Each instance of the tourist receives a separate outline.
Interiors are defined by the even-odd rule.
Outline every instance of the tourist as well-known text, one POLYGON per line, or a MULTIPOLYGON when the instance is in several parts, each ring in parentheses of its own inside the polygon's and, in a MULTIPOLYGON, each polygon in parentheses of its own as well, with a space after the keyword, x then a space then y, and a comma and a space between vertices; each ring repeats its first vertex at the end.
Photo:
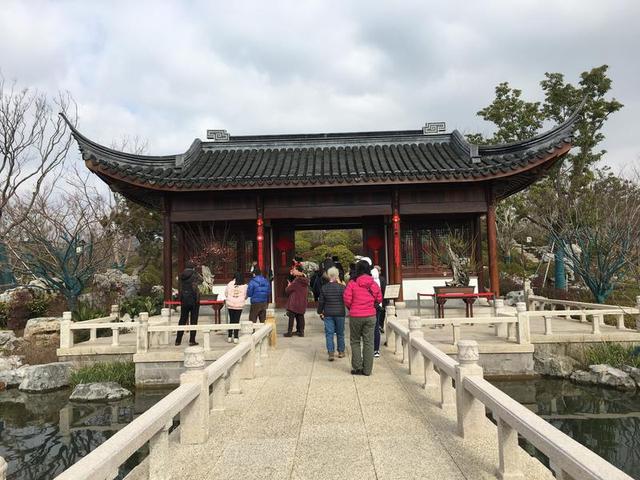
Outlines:
POLYGON ((327 271, 329 283, 325 284, 322 288, 318 304, 317 311, 324 323, 324 327, 329 361, 334 361, 335 352, 334 343, 334 333, 337 337, 338 357, 342 359, 345 355, 345 341, 344 337, 345 315, 345 308, 343 296, 345 288, 339 281, 339 271, 336 267, 332 267, 327 271))
POLYGON ((349 264, 349 272, 346 274, 344 279, 345 283, 347 283, 353 279, 355 279, 355 272, 356 264, 357 263, 353 262, 349 264))
POLYGON ((262 323, 264 323, 266 319, 266 311, 271 295, 271 283, 263 276, 260 268, 256 266, 253 273, 253 277, 248 285, 247 295, 250 299, 251 304, 250 309, 249 320, 255 323, 258 319, 262 323))
POLYGON ((380 332, 384 334, 384 326, 386 318, 386 308, 389 303, 389 299, 385 298, 386 289, 388 282, 386 278, 382 274, 382 269, 378 264, 373 267, 378 270, 379 274, 380 286, 383 297, 381 314, 381 318, 379 322, 380 328, 380 332))
POLYGON ((376 323, 376 310, 375 305, 382 302, 382 296, 380 288, 375 282, 370 274, 371 264, 365 260, 361 260, 356 263, 355 276, 347 285, 343 295, 345 306, 349 309, 350 325, 350 342, 352 353, 352 368, 351 373, 355 375, 371 375, 373 367, 374 337, 374 331, 376 323))
MULTIPOLYGON (((225 296, 229 319, 229 324, 239 324, 242 312, 247 296, 248 287, 245 282, 243 274, 239 272, 236 272, 233 280, 228 283, 225 289, 225 296)), ((238 337, 239 329, 229 330, 227 341, 230 342, 238 343, 238 337)))
MULTIPOLYGON (((198 287, 202 280, 202 276, 196 271, 195 264, 191 261, 187 261, 185 270, 180 274, 180 291, 179 296, 181 309, 180 314, 179 325, 197 325, 198 321, 199 307, 199 291, 198 287)), ((190 330, 189 346, 199 345, 196 341, 196 330, 190 330)), ((175 345, 180 346, 185 331, 178 331, 176 336, 175 345)))
POLYGON ((334 255, 332 258, 335 268, 337 268, 339 272, 339 277, 340 281, 344 282, 345 274, 344 268, 339 260, 339 256, 334 255))
POLYGON ((321 264, 321 268, 323 275, 327 275, 326 274, 330 268, 334 266, 334 261, 333 261, 331 253, 326 253, 324 259, 321 264))
MULTIPOLYGON (((380 357, 380 345, 383 316, 384 310, 383 306, 383 302, 375 303, 376 313, 376 325, 374 331, 374 357, 380 357)), ((384 287, 382 284, 382 280, 380 277, 380 272, 379 268, 374 267, 371 271, 371 275, 375 283, 377 284, 384 296, 384 287)))
POLYGON ((286 305, 286 313, 289 319, 287 332, 283 335, 286 337, 292 337, 294 334, 300 337, 304 337, 305 320, 304 316, 306 311, 308 299, 309 280, 303 271, 300 265, 298 272, 293 281, 288 284, 285 291, 288 297, 286 305), (296 324, 296 331, 293 331, 294 319, 296 324))

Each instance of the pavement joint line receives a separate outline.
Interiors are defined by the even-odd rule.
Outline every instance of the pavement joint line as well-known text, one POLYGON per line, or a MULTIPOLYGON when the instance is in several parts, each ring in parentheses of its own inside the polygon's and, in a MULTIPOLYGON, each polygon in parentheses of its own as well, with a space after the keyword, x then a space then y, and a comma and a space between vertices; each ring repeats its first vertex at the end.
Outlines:
POLYGON ((402 375, 403 373, 397 364, 397 360, 393 354, 390 361, 386 361, 386 356, 381 356, 388 365, 390 369, 398 379, 409 400, 417 409, 419 413, 427 422, 431 427, 432 432, 443 450, 451 459, 462 476, 467 480, 476 480, 474 479, 469 479, 460 465, 456 460, 456 458, 448 448, 446 444, 443 440, 438 430, 415 399, 413 394, 408 389, 406 385, 406 380, 403 381, 403 377, 409 374, 402 375), (392 360, 395 361, 397 365, 389 365, 392 360))
POLYGON ((298 447, 300 443, 300 439, 305 417, 307 413, 307 408, 311 383, 313 377, 313 373, 315 369, 317 354, 315 350, 312 362, 312 367, 310 370, 306 389, 306 393, 303 412, 302 411, 302 416, 298 430, 296 440, 296 444, 294 450, 291 464, 291 468, 289 472, 288 478, 292 478, 296 466, 298 447))

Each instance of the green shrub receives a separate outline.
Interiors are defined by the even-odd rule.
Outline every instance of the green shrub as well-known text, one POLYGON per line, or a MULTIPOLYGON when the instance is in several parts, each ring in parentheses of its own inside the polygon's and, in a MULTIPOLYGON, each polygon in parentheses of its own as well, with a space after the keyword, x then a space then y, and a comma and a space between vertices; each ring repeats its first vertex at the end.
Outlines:
POLYGON ((90 320, 96 318, 107 317, 107 312, 100 308, 94 307, 90 303, 86 302, 78 302, 75 309, 72 314, 73 321, 81 321, 90 320))
POLYGON ((32 298, 34 299, 27 303, 27 306, 29 318, 35 318, 44 316, 47 312, 49 307, 49 300, 46 298, 32 298))
POLYGON ((120 311, 121 315, 128 314, 133 319, 138 316, 142 312, 148 312, 150 316, 159 314, 162 307, 162 298, 158 296, 136 296, 124 300, 120 306, 120 311))
POLYGON ((9 307, 7 303, 5 302, 0 302, 0 329, 5 329, 7 328, 9 307))
POLYGON ((607 364, 616 368, 620 368, 625 365, 636 367, 640 367, 640 356, 637 351, 638 347, 624 345, 617 343, 605 342, 588 347, 585 352, 585 361, 586 365, 603 364, 607 364))
POLYGON ((135 364, 132 362, 102 362, 86 366, 72 372, 70 382, 72 387, 82 383, 113 382, 117 382, 122 386, 130 389, 135 387, 135 364))

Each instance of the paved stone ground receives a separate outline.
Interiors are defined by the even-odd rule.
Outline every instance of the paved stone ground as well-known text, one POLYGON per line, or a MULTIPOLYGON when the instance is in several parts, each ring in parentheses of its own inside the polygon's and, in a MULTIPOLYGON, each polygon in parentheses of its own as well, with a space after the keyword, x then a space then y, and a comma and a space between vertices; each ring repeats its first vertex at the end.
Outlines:
MULTIPOLYGON (((373 376, 350 376, 350 357, 331 362, 327 361, 321 322, 314 314, 308 316, 307 337, 286 339, 281 336, 284 326, 280 319, 277 349, 271 350, 264 366, 257 369, 257 378, 243 382, 244 394, 227 397, 227 411, 212 414, 210 440, 203 446, 183 446, 173 437, 170 479, 358 479, 493 479, 497 463, 497 442, 494 425, 487 420, 487 437, 463 440, 455 434, 455 416, 437 408, 435 392, 424 392, 418 380, 407 375, 405 366, 387 349, 375 362, 373 376)), ((552 475, 536 460, 521 451, 521 463, 528 479, 553 479, 552 475)))

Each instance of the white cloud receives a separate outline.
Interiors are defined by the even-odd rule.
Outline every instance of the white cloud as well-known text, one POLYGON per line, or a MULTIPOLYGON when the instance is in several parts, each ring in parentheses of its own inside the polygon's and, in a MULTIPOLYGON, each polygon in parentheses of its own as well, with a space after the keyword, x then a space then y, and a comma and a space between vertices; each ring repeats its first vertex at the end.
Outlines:
POLYGON ((68 88, 79 104, 80 129, 90 137, 108 145, 123 135, 137 135, 148 139, 150 152, 161 154, 183 151, 208 128, 226 128, 233 134, 335 131, 418 128, 427 120, 447 120, 449 127, 469 132, 491 129, 474 114, 492 100, 494 85, 506 79, 532 99, 542 96, 538 84, 546 71, 561 71, 574 83, 581 71, 607 62, 614 82, 614 95, 626 105, 624 111, 613 116, 606 128, 607 162, 618 167, 637 160, 640 96, 637 87, 640 69, 635 50, 640 43, 640 3, 630 0, 616 2, 535 0, 516 2, 501 0, 469 2, 385 1, 244 1, 240 2, 180 1, 95 2, 7 0, 0 11, 0 69, 5 76, 50 92, 68 88))

